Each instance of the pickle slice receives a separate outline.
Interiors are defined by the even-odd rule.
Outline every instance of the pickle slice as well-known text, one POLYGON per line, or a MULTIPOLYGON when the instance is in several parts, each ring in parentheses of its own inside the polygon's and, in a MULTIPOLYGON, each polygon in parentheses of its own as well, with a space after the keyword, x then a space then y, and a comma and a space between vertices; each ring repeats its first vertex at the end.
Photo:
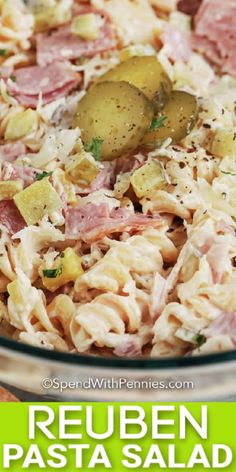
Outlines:
POLYGON ((154 101, 156 112, 162 109, 169 98, 172 88, 172 84, 168 76, 164 70, 161 64, 155 56, 135 56, 121 63, 111 70, 99 78, 99 82, 108 81, 125 81, 139 88, 146 96, 150 100, 154 101))
POLYGON ((98 140, 101 144, 100 153, 101 160, 112 160, 124 154, 134 151, 140 144, 145 134, 150 127, 151 122, 154 115, 154 110, 152 104, 141 91, 132 85, 126 82, 102 82, 91 88, 79 103, 77 109, 73 122, 73 126, 81 128, 81 137, 84 145, 89 146, 94 140, 98 140))
POLYGON ((173 143, 178 143, 190 133, 196 122, 198 113, 198 109, 196 97, 184 91, 172 91, 169 102, 165 106, 163 110, 156 116, 156 119, 157 127, 148 131, 144 138, 143 143, 151 147, 156 147, 162 144, 165 139, 171 138, 173 143), (158 128, 158 121, 160 125, 158 128))

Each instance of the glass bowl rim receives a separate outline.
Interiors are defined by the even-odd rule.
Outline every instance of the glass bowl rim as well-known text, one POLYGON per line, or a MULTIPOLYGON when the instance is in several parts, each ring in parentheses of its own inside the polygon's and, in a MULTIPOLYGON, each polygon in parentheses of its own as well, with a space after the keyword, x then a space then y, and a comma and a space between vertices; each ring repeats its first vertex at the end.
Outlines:
POLYGON ((83 367, 90 367, 117 368, 117 369, 121 368, 125 370, 132 369, 152 369, 150 370, 198 367, 228 362, 236 360, 236 349, 219 353, 213 353, 191 357, 191 356, 180 357, 156 358, 149 358, 145 357, 141 358, 120 358, 108 356, 106 357, 91 355, 62 352, 44 349, 45 348, 36 347, 0 336, 0 348, 12 351, 16 354, 27 355, 43 360, 83 367))

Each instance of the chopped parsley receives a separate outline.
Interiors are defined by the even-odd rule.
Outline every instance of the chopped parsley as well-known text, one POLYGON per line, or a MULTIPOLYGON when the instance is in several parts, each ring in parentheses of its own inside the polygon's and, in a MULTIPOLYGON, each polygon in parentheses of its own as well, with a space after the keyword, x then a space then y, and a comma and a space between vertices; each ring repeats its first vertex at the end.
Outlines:
POLYGON ((44 171, 41 173, 37 173, 36 176, 36 180, 39 181, 43 180, 43 179, 52 175, 54 173, 52 172, 48 172, 44 171))
POLYGON ((59 267, 55 269, 51 269, 43 270, 43 276, 47 278, 55 278, 61 275, 62 273, 62 266, 59 266, 59 267))
POLYGON ((14 82, 16 82, 16 80, 17 80, 15 75, 11 74, 13 75, 10 75, 10 79, 14 82))
POLYGON ((221 170, 221 173, 228 175, 231 175, 236 176, 236 173, 230 172, 225 171, 221 170))
POLYGON ((101 147, 103 143, 103 139, 96 137, 98 138, 93 138, 91 143, 87 145, 84 146, 86 152, 90 152, 93 156, 96 161, 100 161, 101 159, 101 147))
POLYGON ((8 54, 8 50, 6 49, 0 49, 0 56, 6 56, 8 54))
POLYGON ((197 345, 199 347, 203 345, 206 341, 206 337, 202 334, 199 333, 195 335, 192 339, 193 343, 197 345))
POLYGON ((167 120, 167 116, 166 116, 162 115, 164 116, 158 117, 153 118, 153 119, 151 123, 150 128, 151 131, 165 127, 165 121, 167 120))

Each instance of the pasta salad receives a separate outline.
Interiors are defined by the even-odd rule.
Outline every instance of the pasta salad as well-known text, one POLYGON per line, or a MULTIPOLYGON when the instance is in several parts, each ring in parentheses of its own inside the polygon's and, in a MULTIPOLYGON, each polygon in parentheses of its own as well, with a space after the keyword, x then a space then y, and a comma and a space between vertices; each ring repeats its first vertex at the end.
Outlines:
POLYGON ((183 356, 234 349, 236 345, 236 94, 235 30, 236 6, 234 0, 180 0, 98 0, 84 1, 62 0, 1 0, 0 5, 0 314, 0 334, 34 346, 62 351, 124 357, 153 356, 183 356))

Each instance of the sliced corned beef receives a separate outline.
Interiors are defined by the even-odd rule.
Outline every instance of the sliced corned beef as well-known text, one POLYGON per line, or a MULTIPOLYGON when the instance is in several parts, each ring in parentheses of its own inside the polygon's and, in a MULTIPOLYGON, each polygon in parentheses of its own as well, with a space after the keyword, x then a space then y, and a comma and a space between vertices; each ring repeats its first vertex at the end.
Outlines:
POLYGON ((9 93, 17 98, 20 103, 26 106, 36 107, 37 105, 40 94, 42 94, 42 99, 44 104, 49 103, 63 95, 65 95, 81 81, 81 76, 73 71, 68 63, 64 62, 54 62, 54 63, 44 67, 38 66, 34 66, 21 68, 14 71, 15 81, 8 81, 7 84, 9 93))
POLYGON ((162 220, 159 216, 151 217, 138 213, 133 213, 132 211, 125 208, 113 208, 110 212, 108 205, 104 203, 97 205, 89 203, 85 205, 80 205, 74 208, 68 209, 66 213, 66 234, 70 237, 79 238, 86 242, 90 242, 101 239, 105 236, 125 231, 130 232, 143 230, 149 227, 159 227, 163 225, 162 220))
POLYGON ((12 143, 1 145, 0 146, 0 159, 6 162, 12 162, 20 156, 25 154, 26 150, 26 148, 24 144, 20 142, 15 142, 17 143, 12 143))
POLYGON ((72 33, 70 24, 60 27, 53 32, 47 33, 41 33, 37 35, 37 61, 39 65, 43 66, 59 60, 74 60, 83 56, 86 57, 92 57, 100 53, 113 49, 118 45, 114 33, 110 19, 102 13, 97 12, 103 19, 100 29, 100 37, 95 40, 85 40, 72 33))
POLYGON ((193 40, 193 44, 194 48, 204 53, 211 62, 221 66, 222 71, 236 76, 236 57, 235 53, 236 49, 236 4, 235 0, 204 0, 195 18, 195 30, 193 40))
POLYGON ((26 225, 25 221, 24 220, 16 206, 13 200, 4 200, 0 201, 0 224, 4 226, 10 234, 14 234, 23 229, 26 225))

